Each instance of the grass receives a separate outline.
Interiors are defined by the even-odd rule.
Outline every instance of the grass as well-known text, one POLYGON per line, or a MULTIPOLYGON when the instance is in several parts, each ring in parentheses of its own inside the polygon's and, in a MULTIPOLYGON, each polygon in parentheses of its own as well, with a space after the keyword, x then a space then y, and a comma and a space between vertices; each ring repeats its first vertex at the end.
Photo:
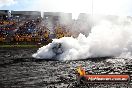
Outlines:
POLYGON ((44 46, 45 45, 0 45, 0 48, 36 48, 44 46))

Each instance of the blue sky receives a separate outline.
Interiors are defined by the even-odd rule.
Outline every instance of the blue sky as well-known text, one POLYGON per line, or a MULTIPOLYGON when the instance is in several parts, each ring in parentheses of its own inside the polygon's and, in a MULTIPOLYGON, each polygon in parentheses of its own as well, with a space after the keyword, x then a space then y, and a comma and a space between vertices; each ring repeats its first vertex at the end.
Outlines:
MULTIPOLYGON (((3 5, 0 9, 7 10, 26 10, 27 7, 32 5, 34 1, 35 0, 13 0, 16 2, 10 5, 6 5, 6 2, 5 5, 3 5)), ((10 2, 9 1, 9 3, 10 3, 10 2)))
POLYGON ((92 1, 93 1, 93 12, 97 14, 107 14, 128 16, 132 16, 132 0, 5 0, 0 0, 0 9, 17 10, 36 10, 45 12, 46 11, 64 12, 71 12, 75 15, 77 15, 79 13, 83 12, 87 13, 91 13, 92 11, 92 1))

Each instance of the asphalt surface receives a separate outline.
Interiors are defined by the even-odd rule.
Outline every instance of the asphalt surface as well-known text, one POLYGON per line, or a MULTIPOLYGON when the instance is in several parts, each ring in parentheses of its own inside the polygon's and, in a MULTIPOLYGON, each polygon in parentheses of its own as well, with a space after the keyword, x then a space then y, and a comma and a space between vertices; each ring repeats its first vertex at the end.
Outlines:
MULTIPOLYGON (((67 88, 68 85, 75 82, 76 81, 76 77, 75 70, 77 66, 82 65, 89 73, 94 74, 127 74, 131 75, 132 71, 132 60, 130 59, 124 58, 104 57, 106 58, 90 58, 85 60, 69 61, 54 61, 54 57, 52 60, 37 60, 34 58, 32 58, 32 54, 36 52, 38 50, 36 49, 0 49, 0 88, 67 88)), ((89 88, 132 88, 131 84, 128 85, 124 84, 117 84, 119 85, 113 84, 103 84, 95 85, 97 84, 88 85, 91 87, 89 88)), ((73 87, 76 88, 82 88, 80 87, 73 87)))

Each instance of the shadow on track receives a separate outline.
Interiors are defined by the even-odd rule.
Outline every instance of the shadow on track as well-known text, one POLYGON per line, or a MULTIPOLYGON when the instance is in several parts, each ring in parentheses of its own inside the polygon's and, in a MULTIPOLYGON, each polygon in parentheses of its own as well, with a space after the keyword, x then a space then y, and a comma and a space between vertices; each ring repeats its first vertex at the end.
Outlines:
POLYGON ((14 64, 25 62, 37 62, 50 61, 59 61, 55 59, 37 59, 30 57, 28 58, 10 58, 6 60, 2 60, 4 61, 0 64, 0 67, 3 67, 8 66, 14 64))
MULTIPOLYGON (((37 59, 30 57, 28 58, 10 58, 9 60, 5 60, 1 65, 0 63, 0 67, 5 67, 5 66, 19 63, 24 62, 37 62, 50 61, 61 61, 63 60, 59 60, 54 58, 50 59, 45 59, 47 58, 43 59, 37 59)), ((107 57, 109 56, 105 57, 100 57, 88 58, 84 59, 72 60, 67 60, 70 61, 89 61, 87 60, 94 62, 99 62, 103 60, 104 60, 111 58, 115 58, 113 57, 109 57, 111 56, 107 57)))

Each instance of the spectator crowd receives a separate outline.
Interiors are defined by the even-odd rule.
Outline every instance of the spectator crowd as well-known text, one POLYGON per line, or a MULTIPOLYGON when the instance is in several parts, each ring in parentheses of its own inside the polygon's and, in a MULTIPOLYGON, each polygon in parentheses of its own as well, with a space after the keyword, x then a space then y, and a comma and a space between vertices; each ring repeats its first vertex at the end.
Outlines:
POLYGON ((3 44, 33 44, 42 43, 42 44, 51 42, 53 38, 57 38, 58 39, 65 36, 66 37, 68 37, 72 35, 70 31, 72 27, 70 26, 72 25, 65 25, 57 24, 52 26, 52 31, 49 26, 47 26, 44 19, 40 17, 35 19, 24 19, 12 17, 7 17, 5 18, 0 18, 0 43, 3 44))

